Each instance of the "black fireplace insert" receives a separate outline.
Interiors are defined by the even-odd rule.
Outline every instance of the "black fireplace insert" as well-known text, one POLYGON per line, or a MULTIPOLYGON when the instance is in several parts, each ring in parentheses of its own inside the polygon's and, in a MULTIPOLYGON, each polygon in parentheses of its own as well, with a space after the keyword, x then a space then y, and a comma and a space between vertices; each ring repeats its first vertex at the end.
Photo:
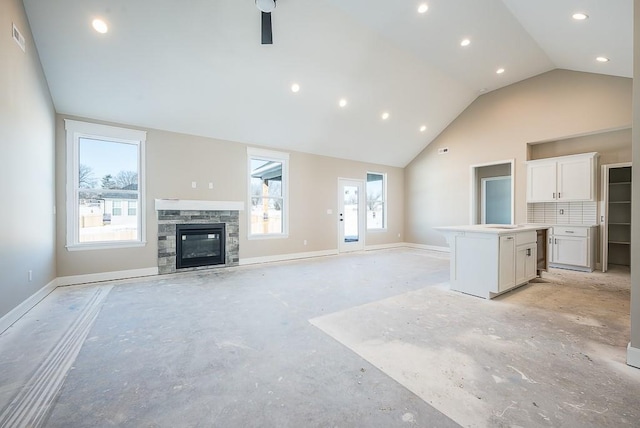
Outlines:
POLYGON ((217 223, 213 224, 176 224, 176 269, 191 267, 207 266, 212 265, 225 264, 225 244, 226 236, 224 223, 217 223))

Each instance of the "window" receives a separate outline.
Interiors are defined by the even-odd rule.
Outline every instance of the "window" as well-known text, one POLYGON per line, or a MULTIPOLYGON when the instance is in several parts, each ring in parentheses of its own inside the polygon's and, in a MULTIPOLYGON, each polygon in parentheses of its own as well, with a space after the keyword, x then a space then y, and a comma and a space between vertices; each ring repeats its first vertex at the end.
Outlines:
POLYGON ((136 216, 137 208, 137 202, 135 201, 129 201, 128 204, 128 216, 136 216))
POLYGON ((367 229, 384 229, 387 227, 386 220, 386 174, 380 173, 367 173, 366 193, 367 215, 367 229))
POLYGON ((67 138, 67 248, 71 250, 143 245, 145 241, 144 216, 144 145, 146 138, 146 132, 70 120, 65 120, 67 138), (127 215, 122 211, 128 207, 127 215))
POLYGON ((121 201, 113 201, 112 211, 112 215, 115 216, 122 216, 122 210, 121 201))
POLYGON ((249 175, 248 180, 249 186, 248 193, 250 211, 249 220, 249 238, 287 237, 288 231, 288 166, 289 154, 279 152, 248 148, 248 167, 249 175))

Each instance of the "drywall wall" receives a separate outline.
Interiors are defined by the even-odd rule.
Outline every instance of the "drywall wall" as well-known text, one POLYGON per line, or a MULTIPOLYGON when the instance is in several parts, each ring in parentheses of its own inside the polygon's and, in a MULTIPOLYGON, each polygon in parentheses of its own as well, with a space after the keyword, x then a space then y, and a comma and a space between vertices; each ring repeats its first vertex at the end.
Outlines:
POLYGON ((408 241, 426 245, 446 247, 446 240, 432 227, 469 223, 470 187, 470 165, 486 163, 515 158, 514 174, 515 194, 515 222, 520 223, 526 221, 526 176, 527 144, 539 141, 550 141, 609 130, 629 128, 631 124, 631 79, 563 70, 554 70, 481 96, 477 99, 405 168, 405 228, 408 241), (437 153, 441 147, 449 147, 449 153, 442 155, 437 153))
POLYGON ((0 193, 3 199, 0 220, 0 317, 56 278, 54 242, 55 238, 54 205, 54 136, 55 114, 49 91, 32 37, 22 2, 18 0, 5 0, 0 3, 0 56, 2 64, 0 72, 0 143, 2 150, 0 173, 0 193), (12 22, 16 25, 25 38, 25 53, 12 38, 12 22))
MULTIPOLYGON (((57 252, 59 277, 148 268, 157 266, 157 223, 154 200, 158 198, 171 198, 197 200, 240 201, 247 203, 247 145, 243 144, 152 129, 147 129, 146 156, 146 219, 147 245, 142 248, 131 248, 69 252, 65 247, 66 235, 65 179, 66 169, 64 116, 57 115, 57 143, 58 237, 57 252), (191 185, 194 180, 198 184, 195 190, 191 185), (209 182, 213 183, 213 189, 209 189, 209 182)), ((370 164, 290 151, 289 169, 290 181, 289 237, 284 239, 247 239, 247 212, 240 213, 240 259, 256 258, 337 249, 337 210, 339 177, 365 180, 367 171, 386 173, 388 180, 388 212, 389 226, 387 230, 367 233, 365 240, 367 247, 402 242, 404 235, 404 174, 401 168, 370 164)), ((73 119, 102 123, 97 121, 73 117, 73 119)), ((142 128, 118 124, 113 125, 138 129, 142 128)))
POLYGON ((638 264, 640 260, 640 220, 640 199, 640 162, 640 0, 634 0, 634 70, 633 101, 633 120, 632 143, 633 162, 634 166, 632 174, 632 219, 631 256, 631 337, 630 344, 631 348, 628 355, 628 361, 640 369, 640 268, 638 264))

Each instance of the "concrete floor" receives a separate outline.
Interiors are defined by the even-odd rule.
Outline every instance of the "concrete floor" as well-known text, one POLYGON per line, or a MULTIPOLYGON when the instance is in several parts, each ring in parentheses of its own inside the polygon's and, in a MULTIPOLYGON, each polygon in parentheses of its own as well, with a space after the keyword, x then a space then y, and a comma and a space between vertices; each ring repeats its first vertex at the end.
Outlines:
POLYGON ((396 249, 288 262, 63 288, 59 288, 0 336, 0 426, 38 426, 61 427, 94 426, 338 427, 557 426, 637 426, 640 414, 640 371, 624 365, 629 331, 629 270, 588 274, 555 270, 532 284, 488 302, 447 290, 448 256, 420 250, 396 249))

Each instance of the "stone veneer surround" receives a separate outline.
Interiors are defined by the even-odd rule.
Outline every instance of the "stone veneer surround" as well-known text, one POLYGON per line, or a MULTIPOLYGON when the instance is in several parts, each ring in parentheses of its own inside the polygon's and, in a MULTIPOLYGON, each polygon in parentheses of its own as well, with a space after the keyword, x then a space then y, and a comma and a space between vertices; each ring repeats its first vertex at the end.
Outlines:
POLYGON ((235 210, 168 210, 158 209, 158 264, 159 274, 176 273, 176 224, 201 224, 226 223, 225 258, 225 264, 180 269, 180 272, 233 266, 239 265, 239 211, 235 210))

